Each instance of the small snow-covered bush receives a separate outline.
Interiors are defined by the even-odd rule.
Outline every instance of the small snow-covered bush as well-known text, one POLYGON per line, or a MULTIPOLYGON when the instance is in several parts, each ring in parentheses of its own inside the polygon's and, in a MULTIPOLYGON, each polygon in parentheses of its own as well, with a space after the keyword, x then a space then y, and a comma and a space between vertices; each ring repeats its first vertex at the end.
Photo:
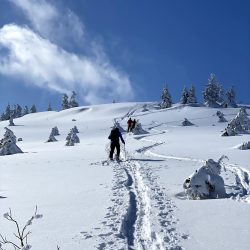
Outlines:
POLYGON ((215 161, 211 159, 207 160, 204 166, 197 170, 184 181, 183 187, 189 199, 205 199, 218 198, 222 198, 226 196, 226 193, 223 179, 220 175, 222 166, 221 167, 221 162, 223 158, 222 158, 217 162, 215 162, 215 161))
POLYGON ((245 142, 237 148, 241 149, 239 150, 246 150, 250 149, 250 141, 246 142, 245 142))
POLYGON ((71 128, 70 132, 66 138, 66 146, 74 146, 76 142, 77 143, 80 143, 80 139, 79 138, 73 128, 72 130, 71 128))
POLYGON ((182 126, 190 126, 194 125, 194 124, 190 122, 187 118, 184 118, 184 121, 182 122, 182 126))
POLYGON ((0 140, 0 154, 1 156, 6 155, 16 154, 19 153, 23 153, 21 149, 16 145, 16 137, 12 131, 6 127, 5 126, 5 130, 6 130, 4 134, 4 138, 0 140))
POLYGON ((218 116, 219 120, 219 122, 227 122, 227 121, 224 116, 224 115, 221 111, 217 111, 216 114, 218 116))
POLYGON ((134 135, 147 134, 148 132, 143 129, 141 123, 140 124, 139 120, 137 120, 136 123, 135 127, 132 132, 133 132, 134 135))

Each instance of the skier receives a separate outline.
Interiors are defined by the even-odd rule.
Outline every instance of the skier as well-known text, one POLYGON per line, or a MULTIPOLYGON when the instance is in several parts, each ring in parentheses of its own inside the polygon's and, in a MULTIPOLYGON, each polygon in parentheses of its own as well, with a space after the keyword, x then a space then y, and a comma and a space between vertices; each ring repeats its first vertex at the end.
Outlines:
POLYGON ((135 127, 136 123, 137 123, 135 119, 132 121, 132 122, 131 130, 132 132, 135 127))
POLYGON ((113 154, 116 147, 117 156, 116 154, 116 159, 119 160, 120 150, 120 145, 119 140, 120 138, 122 142, 125 146, 125 142, 119 130, 119 127, 118 129, 117 127, 112 129, 110 134, 108 138, 109 139, 111 140, 110 151, 109 157, 111 161, 112 159, 113 161, 113 154))
POLYGON ((131 127, 133 122, 131 118, 129 118, 129 120, 127 122, 128 127, 127 132, 131 132, 131 127))

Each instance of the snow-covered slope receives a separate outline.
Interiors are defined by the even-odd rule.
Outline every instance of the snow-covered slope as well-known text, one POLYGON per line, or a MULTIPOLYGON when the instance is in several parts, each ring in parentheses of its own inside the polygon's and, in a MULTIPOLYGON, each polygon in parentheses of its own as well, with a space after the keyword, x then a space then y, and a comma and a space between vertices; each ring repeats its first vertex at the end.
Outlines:
MULTIPOLYGON (((59 112, 50 111, 27 115, 13 121, 17 126, 11 127, 17 138, 21 137, 23 141, 16 143, 24 153, 14 155, 0 156, 0 214, 4 214, 10 207, 14 217, 23 225, 32 214, 36 205, 44 217, 32 225, 29 243, 37 250, 52 250, 59 246, 61 250, 104 249, 201 249, 249 249, 250 241, 250 232, 248 222, 250 218, 250 150, 239 150, 236 146, 250 140, 249 134, 230 137, 221 137, 227 123, 219 123, 216 114, 217 109, 176 105, 166 110, 156 110, 153 103, 147 103, 147 111, 145 111, 145 103, 123 103, 74 108, 59 112), (230 159, 224 162, 223 178, 226 186, 227 198, 208 200, 188 200, 182 186, 185 179, 210 158, 217 160, 224 154, 230 159), (124 162, 118 163, 102 164, 107 158, 108 136, 115 120, 125 128, 128 117, 138 119, 142 126, 148 133, 144 135, 123 134, 126 144, 126 152, 122 149, 124 162), (72 147, 65 146, 65 138, 74 126, 78 127, 80 143, 72 147), (56 137, 58 141, 47 143, 51 128, 58 126, 60 135, 56 137), (181 126, 185 117, 191 122, 194 126, 181 126)), ((1 216, 0 221, 0 233, 14 240, 15 226, 1 216)), ((228 108, 221 110, 228 121, 236 115, 239 109, 228 108)), ((8 125, 8 121, 0 123, 1 134, 5 133, 3 128, 8 125)))

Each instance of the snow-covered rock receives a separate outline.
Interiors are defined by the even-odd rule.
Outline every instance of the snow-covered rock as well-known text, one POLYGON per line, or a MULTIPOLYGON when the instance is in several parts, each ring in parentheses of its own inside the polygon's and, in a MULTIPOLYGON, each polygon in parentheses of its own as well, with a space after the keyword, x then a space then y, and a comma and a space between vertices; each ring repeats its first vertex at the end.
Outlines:
POLYGON ((12 131, 6 127, 5 128, 5 132, 4 137, 0 142, 0 154, 1 156, 6 155, 16 154, 19 153, 23 153, 21 149, 16 145, 16 137, 12 131))
POLYGON ((183 186, 187 195, 190 199, 205 199, 218 198, 222 198, 226 196, 226 193, 223 179, 220 175, 221 171, 221 163, 220 165, 221 160, 220 159, 217 163, 212 159, 208 159, 210 160, 207 160, 204 166, 197 170, 185 180, 183 186))

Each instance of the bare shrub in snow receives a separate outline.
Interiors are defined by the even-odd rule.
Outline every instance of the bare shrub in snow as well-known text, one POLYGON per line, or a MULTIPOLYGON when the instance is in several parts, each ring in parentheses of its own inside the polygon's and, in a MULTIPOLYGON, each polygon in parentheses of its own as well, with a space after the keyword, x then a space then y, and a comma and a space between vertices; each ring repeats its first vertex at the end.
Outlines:
POLYGON ((184 118, 184 121, 182 122, 182 126, 190 126, 194 125, 194 124, 190 122, 187 118, 184 118))
POLYGON ((17 220, 12 216, 12 212, 10 208, 9 210, 10 211, 4 214, 4 218, 11 222, 15 224, 16 230, 16 231, 17 232, 13 233, 18 242, 11 240, 1 234, 0 235, 0 250, 4 250, 3 247, 5 245, 11 245, 15 250, 19 249, 23 250, 27 250, 31 249, 32 246, 28 244, 28 236, 32 233, 28 229, 32 224, 34 220, 42 218, 42 216, 41 214, 37 214, 37 207, 36 207, 34 215, 27 221, 25 225, 21 228, 17 220))
POLYGON ((246 150, 250 149, 250 141, 246 142, 245 142, 237 148, 241 149, 239 150, 246 150))
POLYGON ((139 123, 139 119, 138 121, 137 119, 135 127, 132 132, 133 132, 134 135, 147 134, 148 132, 142 128, 142 126, 140 122, 139 123))
POLYGON ((77 136, 75 131, 73 130, 75 129, 71 129, 70 132, 66 138, 66 146, 74 146, 76 142, 77 143, 80 143, 80 140, 78 136, 77 136))
POLYGON ((6 127, 5 126, 5 130, 6 130, 4 134, 4 138, 0 140, 0 154, 1 156, 5 155, 9 155, 19 153, 23 153, 21 149, 16 145, 16 137, 12 131, 6 127))
POLYGON ((224 115, 221 111, 217 111, 216 114, 218 116, 219 120, 219 122, 227 122, 227 121, 224 116, 224 115))
POLYGON ((197 170, 185 180, 183 186, 187 195, 190 199, 201 199, 222 198, 226 196, 226 193, 223 178, 220 176, 222 167, 221 163, 224 157, 221 157, 218 162, 217 162, 212 159, 207 160, 204 166, 197 170))
POLYGON ((229 136, 242 133, 249 133, 250 131, 250 119, 249 119, 245 108, 241 108, 236 117, 232 119, 229 123, 222 136, 229 136))

